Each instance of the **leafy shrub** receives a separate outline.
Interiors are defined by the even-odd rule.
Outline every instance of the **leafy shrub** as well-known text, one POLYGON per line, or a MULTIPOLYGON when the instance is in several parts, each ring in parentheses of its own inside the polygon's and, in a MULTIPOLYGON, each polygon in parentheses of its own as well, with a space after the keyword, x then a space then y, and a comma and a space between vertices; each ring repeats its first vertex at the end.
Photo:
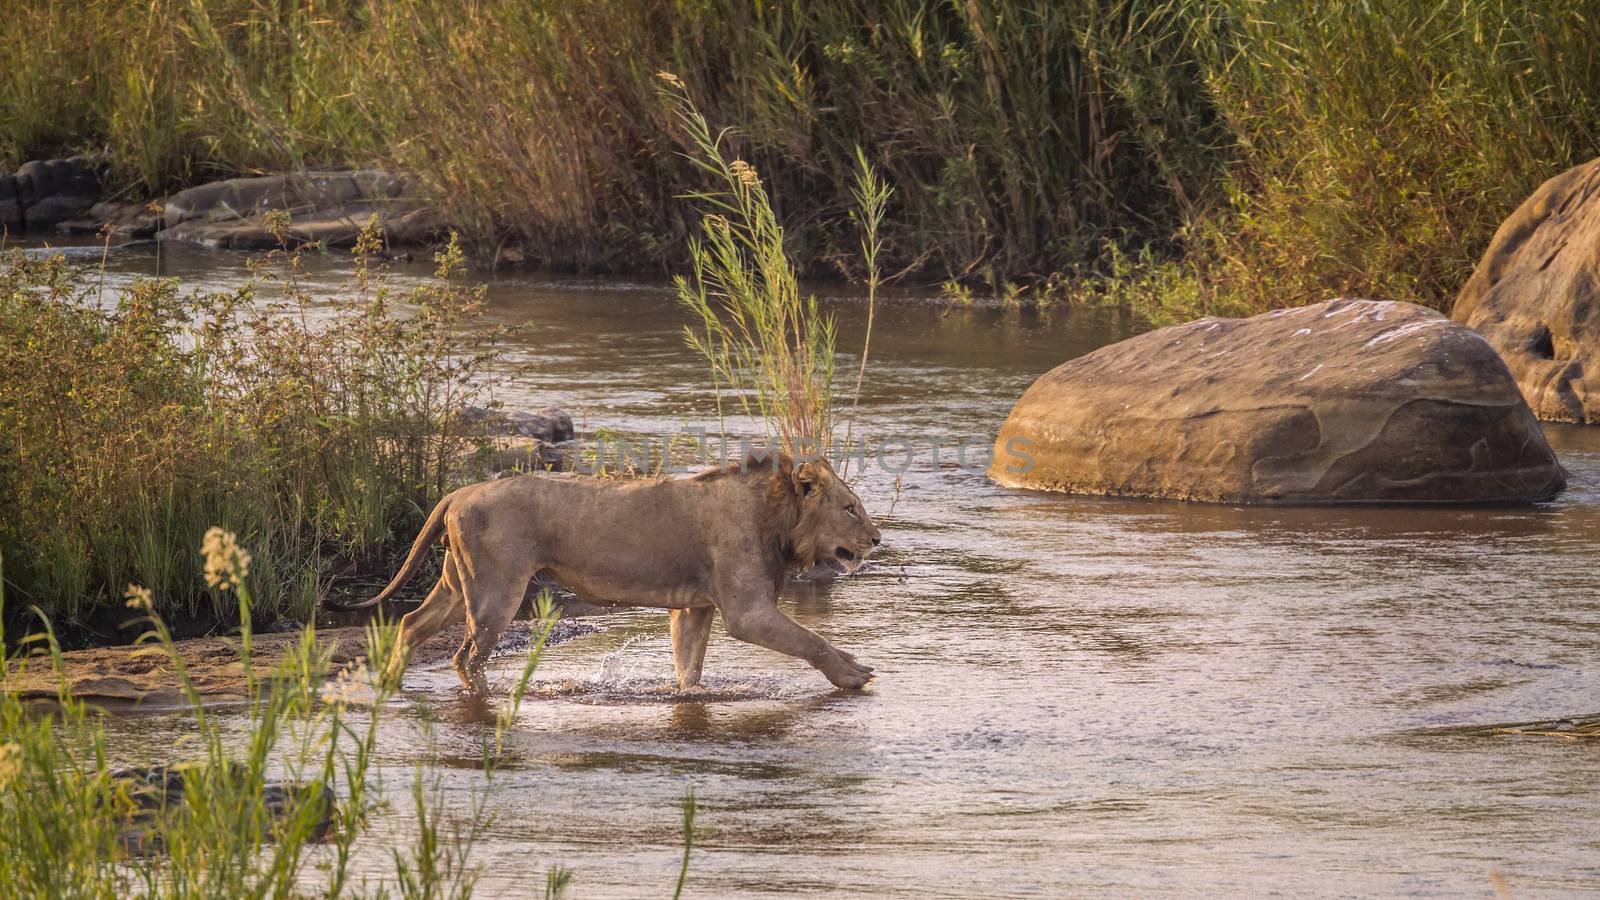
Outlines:
POLYGON ((466 407, 484 398, 483 370, 496 361, 499 331, 471 330, 482 305, 481 290, 457 283, 461 253, 453 246, 441 254, 438 280, 399 293, 359 256, 351 289, 341 299, 317 300, 297 283, 298 257, 279 254, 259 267, 254 282, 228 294, 184 295, 175 280, 140 281, 103 305, 93 281, 58 257, 37 260, 14 254, 0 271, 0 509, 0 543, 14 595, 70 622, 96 604, 118 603, 128 582, 148 585, 161 600, 160 612, 232 617, 232 600, 196 579, 198 538, 211 523, 220 523, 255 547, 262 614, 306 616, 333 575, 379 570, 411 537, 426 510, 447 490, 458 461, 484 441, 461 417, 466 407))

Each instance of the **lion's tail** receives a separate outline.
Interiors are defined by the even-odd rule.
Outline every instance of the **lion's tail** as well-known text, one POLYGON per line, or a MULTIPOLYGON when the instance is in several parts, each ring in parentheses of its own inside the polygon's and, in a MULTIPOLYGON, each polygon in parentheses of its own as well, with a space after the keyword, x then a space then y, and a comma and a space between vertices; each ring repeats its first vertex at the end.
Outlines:
POLYGON ((323 608, 339 611, 354 611, 374 606, 388 599, 415 575, 422 565, 429 547, 440 537, 444 530, 444 519, 450 497, 445 497, 435 506, 415 540, 400 570, 382 591, 370 599, 352 604, 337 603, 324 598, 319 602, 323 608))

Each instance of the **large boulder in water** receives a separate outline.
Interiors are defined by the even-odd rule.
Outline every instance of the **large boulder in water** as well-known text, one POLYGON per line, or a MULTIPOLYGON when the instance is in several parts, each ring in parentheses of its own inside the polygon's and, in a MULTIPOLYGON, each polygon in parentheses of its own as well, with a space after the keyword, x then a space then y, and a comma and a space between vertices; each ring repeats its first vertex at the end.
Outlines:
POLYGON ((1451 316, 1482 333, 1505 359, 1535 415, 1543 420, 1600 423, 1600 162, 1599 158, 1573 168, 1543 183, 1498 229, 1478 265, 1456 300, 1451 316))
POLYGON ((1038 379, 1018 402, 998 435, 990 477, 1004 485, 1084 493, 1246 503, 1495 502, 1547 499, 1565 487, 1564 474, 1504 363, 1476 332, 1413 304, 1342 299, 1243 319, 1207 319, 1146 333, 1067 362, 1038 379))

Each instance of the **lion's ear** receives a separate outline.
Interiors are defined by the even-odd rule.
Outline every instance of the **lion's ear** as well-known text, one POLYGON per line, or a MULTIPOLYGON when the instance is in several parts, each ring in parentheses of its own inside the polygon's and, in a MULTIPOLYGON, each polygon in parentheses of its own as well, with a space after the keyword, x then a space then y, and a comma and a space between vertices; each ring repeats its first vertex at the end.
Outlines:
POLYGON ((807 496, 820 483, 821 475, 819 468, 815 462, 807 462, 802 464, 795 469, 794 480, 801 496, 807 496))

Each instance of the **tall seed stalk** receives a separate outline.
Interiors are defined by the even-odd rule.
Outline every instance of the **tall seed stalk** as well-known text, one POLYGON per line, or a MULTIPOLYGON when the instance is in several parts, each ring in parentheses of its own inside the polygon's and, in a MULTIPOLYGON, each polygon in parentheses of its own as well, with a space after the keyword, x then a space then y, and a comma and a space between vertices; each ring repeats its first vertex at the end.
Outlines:
POLYGON ((713 187, 685 195, 705 207, 699 237, 690 239, 691 276, 675 278, 678 301, 699 319, 699 326, 685 326, 685 341, 705 357, 719 387, 737 396, 746 415, 760 420, 767 440, 793 456, 825 455, 831 447, 835 333, 833 316, 822 313, 814 295, 802 296, 794 267, 784 249, 784 234, 757 171, 746 160, 727 157, 722 147, 732 132, 713 133, 679 78, 662 72, 662 93, 689 139, 691 152, 685 156, 712 180, 713 187))
POLYGON ((852 194, 856 207, 851 213, 860 228, 862 258, 865 264, 868 305, 866 329, 843 443, 845 452, 840 475, 847 476, 853 428, 857 415, 864 376, 869 356, 874 323, 877 292, 881 282, 879 258, 882 247, 881 229, 892 188, 886 184, 871 164, 862 148, 858 147, 856 179, 852 194))

